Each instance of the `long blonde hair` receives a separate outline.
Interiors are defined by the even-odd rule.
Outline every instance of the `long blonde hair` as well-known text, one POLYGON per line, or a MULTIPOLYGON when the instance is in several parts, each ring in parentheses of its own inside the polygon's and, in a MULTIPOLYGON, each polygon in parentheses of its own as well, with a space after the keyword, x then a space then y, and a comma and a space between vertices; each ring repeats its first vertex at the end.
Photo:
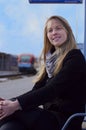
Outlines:
POLYGON ((66 41, 62 46, 58 47, 59 51, 60 51, 60 55, 58 61, 56 65, 56 67, 54 71, 54 75, 53 73, 54 76, 60 71, 62 66, 63 60, 67 53, 71 50, 77 48, 77 47, 74 35, 73 34, 72 30, 68 22, 67 21, 67 20, 60 16, 52 16, 46 21, 44 31, 44 45, 40 58, 42 61, 42 62, 39 72, 35 81, 37 82, 42 79, 43 79, 44 75, 45 77, 46 71, 45 66, 46 56, 47 52, 54 48, 54 47, 49 41, 47 35, 47 25, 49 21, 53 19, 58 20, 59 20, 65 29, 67 33, 67 39, 66 41))

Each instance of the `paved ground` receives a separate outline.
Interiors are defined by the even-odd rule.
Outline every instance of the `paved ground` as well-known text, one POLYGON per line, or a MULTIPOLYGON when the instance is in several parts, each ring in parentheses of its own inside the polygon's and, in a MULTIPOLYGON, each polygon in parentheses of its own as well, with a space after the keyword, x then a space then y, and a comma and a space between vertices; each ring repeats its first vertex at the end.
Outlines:
POLYGON ((7 98, 11 98, 26 92, 32 89, 33 85, 33 82, 34 76, 16 76, 18 77, 13 77, 1 78, 0 81, 1 79, 0 84, 0 97, 7 98))

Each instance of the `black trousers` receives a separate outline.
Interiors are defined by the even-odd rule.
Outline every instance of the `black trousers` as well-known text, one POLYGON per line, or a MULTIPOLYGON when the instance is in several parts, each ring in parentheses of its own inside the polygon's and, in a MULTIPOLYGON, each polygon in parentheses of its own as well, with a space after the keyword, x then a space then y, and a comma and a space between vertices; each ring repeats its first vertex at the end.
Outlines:
MULTIPOLYGON (((27 111, 18 111, 16 112, 12 115, 8 117, 3 120, 0 121, 0 130, 61 130, 61 128, 67 119, 68 119, 67 114, 66 115, 61 113, 61 114, 60 116, 58 112, 58 120, 55 116, 55 115, 48 111, 40 108, 35 108, 37 109, 34 109, 30 111, 26 110, 27 111)), ((66 130, 81 130, 81 125, 83 118, 77 118, 75 119, 71 122, 66 130)))
POLYGON ((16 112, 12 115, 8 117, 1 121, 0 122, 0 130, 58 130, 58 125, 56 117, 51 113, 40 108, 36 108, 35 110, 27 111, 18 111, 16 112))

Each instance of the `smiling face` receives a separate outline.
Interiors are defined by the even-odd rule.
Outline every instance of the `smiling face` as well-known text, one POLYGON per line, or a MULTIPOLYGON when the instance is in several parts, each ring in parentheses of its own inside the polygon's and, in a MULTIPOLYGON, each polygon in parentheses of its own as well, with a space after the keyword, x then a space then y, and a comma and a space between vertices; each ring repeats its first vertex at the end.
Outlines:
POLYGON ((47 26, 47 36, 50 42, 54 47, 55 45, 55 49, 57 47, 59 47, 64 44, 67 39, 67 32, 65 28, 62 24, 58 19, 50 19, 52 20, 48 21, 47 26))

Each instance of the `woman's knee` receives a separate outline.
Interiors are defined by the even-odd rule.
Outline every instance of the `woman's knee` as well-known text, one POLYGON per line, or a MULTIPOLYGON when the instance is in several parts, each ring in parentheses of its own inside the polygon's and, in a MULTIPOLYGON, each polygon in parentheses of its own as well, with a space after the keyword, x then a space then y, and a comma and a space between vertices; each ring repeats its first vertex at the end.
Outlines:
POLYGON ((19 123, 14 121, 10 121, 12 122, 7 122, 0 127, 0 130, 25 130, 24 126, 21 126, 23 125, 19 123))

